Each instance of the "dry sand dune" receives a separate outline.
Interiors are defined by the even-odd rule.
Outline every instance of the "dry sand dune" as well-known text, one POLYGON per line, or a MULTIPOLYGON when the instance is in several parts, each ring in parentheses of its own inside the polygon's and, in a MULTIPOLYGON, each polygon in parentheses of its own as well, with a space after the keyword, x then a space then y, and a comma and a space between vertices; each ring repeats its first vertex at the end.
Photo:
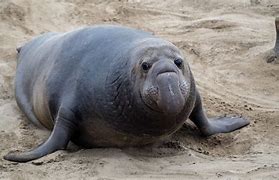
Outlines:
POLYGON ((250 119, 251 123, 248 127, 229 134, 223 134, 207 138, 202 138, 195 127, 188 123, 171 138, 160 144, 139 149, 96 149, 86 150, 70 145, 69 151, 60 151, 38 160, 23 164, 13 163, 0 159, 0 179, 131 179, 279 179, 279 64, 267 64, 263 58, 266 52, 273 47, 275 38, 274 17, 279 15, 279 0, 193 0, 167 0, 163 1, 141 0, 116 1, 88 0, 0 0, 0 157, 14 149, 28 149, 35 146, 48 137, 49 132, 38 128, 29 123, 19 110, 15 102, 14 95, 13 81, 16 67, 16 46, 42 33, 52 31, 68 31, 78 27, 103 23, 127 25, 149 31, 176 44, 183 52, 190 64, 203 98, 207 110, 210 116, 229 114, 240 114, 250 119))

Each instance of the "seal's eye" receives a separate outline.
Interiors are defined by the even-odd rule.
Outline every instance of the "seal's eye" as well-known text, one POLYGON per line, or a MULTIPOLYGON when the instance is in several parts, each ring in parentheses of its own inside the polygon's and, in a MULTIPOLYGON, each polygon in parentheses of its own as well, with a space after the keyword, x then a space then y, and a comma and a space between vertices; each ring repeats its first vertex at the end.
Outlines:
POLYGON ((146 71, 150 69, 151 68, 151 64, 147 62, 143 62, 141 66, 144 71, 146 71))
POLYGON ((182 68, 183 64, 183 60, 181 59, 175 59, 174 62, 178 68, 182 68))

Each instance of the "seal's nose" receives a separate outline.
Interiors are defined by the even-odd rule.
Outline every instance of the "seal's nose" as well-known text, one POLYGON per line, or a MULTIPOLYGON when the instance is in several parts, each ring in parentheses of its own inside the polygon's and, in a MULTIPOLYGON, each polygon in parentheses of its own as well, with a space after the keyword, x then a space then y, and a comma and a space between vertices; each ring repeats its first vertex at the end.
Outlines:
POLYGON ((165 114, 170 115, 175 115, 181 112, 184 106, 185 102, 185 100, 180 89, 179 82, 179 78, 177 74, 173 72, 167 72, 163 73, 160 73, 156 78, 158 86, 159 94, 159 96, 157 100, 157 104, 158 108, 162 110, 165 114))
POLYGON ((157 76, 163 73, 172 72, 177 73, 177 71, 178 73, 177 68, 174 63, 163 61, 158 61, 154 66, 154 72, 156 75, 157 76))

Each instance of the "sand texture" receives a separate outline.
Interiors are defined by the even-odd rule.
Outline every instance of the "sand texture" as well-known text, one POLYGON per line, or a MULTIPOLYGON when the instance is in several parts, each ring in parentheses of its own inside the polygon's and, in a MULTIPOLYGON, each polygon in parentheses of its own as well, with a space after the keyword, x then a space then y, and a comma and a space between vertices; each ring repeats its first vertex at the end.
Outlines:
POLYGON ((279 15, 279 0, 168 0, 161 1, 149 0, 130 0, 126 1, 90 0, 0 0, 0 175, 0 179, 28 180, 33 179, 279 179, 279 64, 273 63, 266 63, 264 59, 266 53, 274 46, 275 35, 274 18, 279 15), (119 24, 137 28, 152 32, 156 35, 172 42, 181 49, 190 64, 198 86, 203 98, 205 107, 210 117, 228 114, 241 115, 251 120, 251 124, 247 127, 229 134, 222 134, 206 138, 201 137, 197 129, 189 122, 180 130, 164 142, 138 149, 133 148, 121 149, 81 149, 71 144, 68 151, 60 151, 37 160, 26 163, 15 163, 3 160, 2 157, 11 150, 25 150, 36 146, 45 140, 49 135, 48 131, 40 129, 29 123, 16 104, 14 96, 14 78, 16 70, 16 47, 42 33, 52 31, 65 32, 79 27, 103 23, 110 24, 119 24))

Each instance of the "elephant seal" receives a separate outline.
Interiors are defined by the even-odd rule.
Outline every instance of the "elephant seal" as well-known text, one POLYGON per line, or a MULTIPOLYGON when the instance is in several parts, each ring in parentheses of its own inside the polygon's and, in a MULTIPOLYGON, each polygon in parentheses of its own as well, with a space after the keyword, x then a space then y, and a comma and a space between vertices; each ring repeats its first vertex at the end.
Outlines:
POLYGON ((230 132, 249 124, 248 120, 238 117, 225 117, 209 120, 203 110, 201 99, 188 63, 183 57, 178 48, 171 43, 146 32, 126 27, 107 25, 99 26, 88 27, 65 33, 46 33, 32 40, 19 49, 18 62, 16 76, 16 99, 20 108, 33 123, 51 130, 51 134, 45 142, 36 148, 27 152, 7 154, 4 158, 11 161, 24 162, 36 159, 58 150, 66 148, 67 144, 71 141, 78 145, 88 148, 99 147, 112 147, 139 146, 153 143, 176 132, 189 117, 194 122, 204 136, 208 136, 213 134, 230 132))

